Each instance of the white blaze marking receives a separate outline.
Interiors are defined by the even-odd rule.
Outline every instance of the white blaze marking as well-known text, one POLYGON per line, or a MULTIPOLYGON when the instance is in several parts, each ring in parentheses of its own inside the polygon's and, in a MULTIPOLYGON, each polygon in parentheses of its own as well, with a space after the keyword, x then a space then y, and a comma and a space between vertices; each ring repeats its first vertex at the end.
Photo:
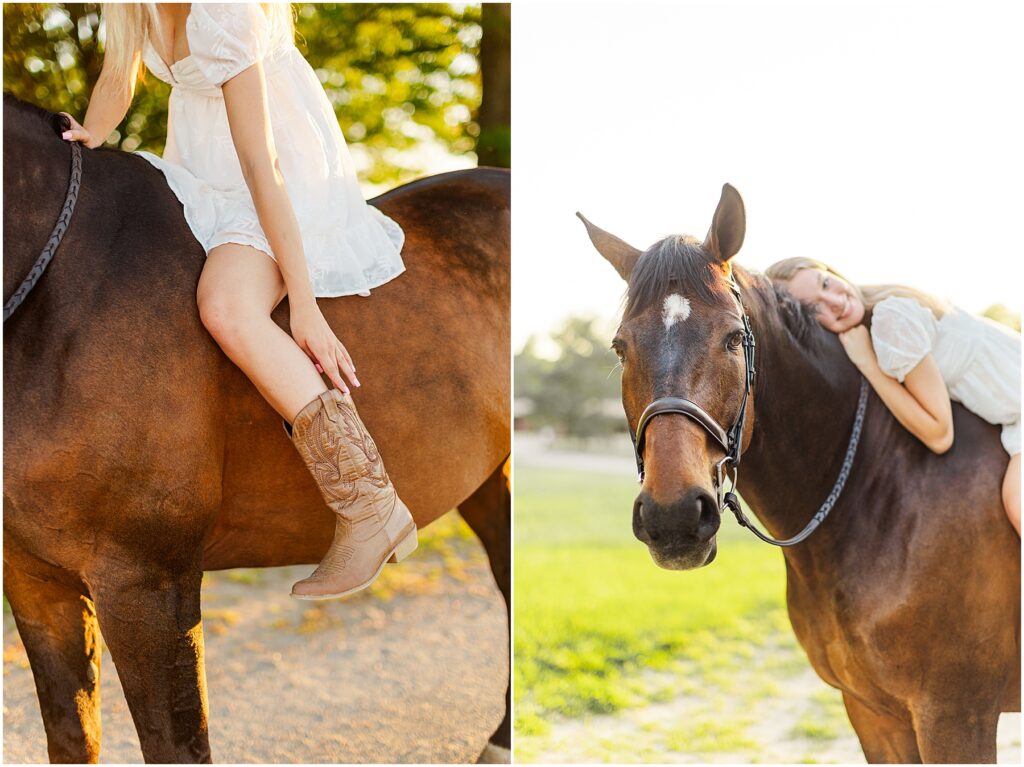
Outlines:
POLYGON ((688 299, 678 294, 673 294, 666 297, 663 306, 663 321, 667 331, 678 322, 684 321, 689 317, 691 310, 688 299))

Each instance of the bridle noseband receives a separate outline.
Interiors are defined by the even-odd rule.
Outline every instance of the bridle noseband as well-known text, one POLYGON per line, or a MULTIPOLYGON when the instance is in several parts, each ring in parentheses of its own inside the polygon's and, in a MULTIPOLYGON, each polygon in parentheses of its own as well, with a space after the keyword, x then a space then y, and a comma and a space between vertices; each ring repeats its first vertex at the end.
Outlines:
POLYGON ((739 305, 744 329, 743 344, 745 363, 744 387, 739 411, 731 427, 727 431, 702 408, 691 400, 672 396, 655 399, 642 412, 635 433, 631 432, 638 472, 638 481, 642 483, 645 476, 643 453, 646 431, 651 421, 659 415, 676 414, 686 416, 701 425, 707 433, 725 451, 725 457, 716 464, 713 480, 717 496, 719 514, 730 508, 740 525, 749 529, 761 540, 777 546, 791 546, 806 539, 824 520, 838 499, 847 479, 859 441, 866 406, 868 387, 866 379, 861 378, 859 401, 853 429, 844 462, 838 478, 828 498, 805 528, 793 538, 777 541, 759 531, 743 513, 736 493, 736 489, 748 400, 755 378, 755 339, 737 282, 730 278, 729 286, 739 305), (724 489, 727 477, 731 483, 729 490, 724 489))
POLYGON ((42 251, 26 277, 5 304, 3 310, 3 322, 6 322, 34 287, 45 271, 62 240, 71 219, 78 197, 82 176, 81 145, 73 140, 71 144, 72 165, 68 189, 63 206, 56 223, 42 251))

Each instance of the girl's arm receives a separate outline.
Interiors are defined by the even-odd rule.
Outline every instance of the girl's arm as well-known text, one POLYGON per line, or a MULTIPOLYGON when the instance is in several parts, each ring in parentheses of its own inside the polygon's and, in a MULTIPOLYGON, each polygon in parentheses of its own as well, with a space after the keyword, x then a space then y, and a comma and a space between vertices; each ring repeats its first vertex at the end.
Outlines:
POLYGON ((868 331, 862 324, 838 335, 848 355, 875 390, 883 402, 903 426, 935 453, 944 453, 951 447, 953 440, 952 408, 948 391, 932 354, 927 354, 906 376, 903 384, 881 370, 868 331))
POLYGON ((311 287, 298 223, 281 172, 273 136, 267 103, 265 76, 261 62, 257 62, 223 83, 222 88, 230 130, 242 172, 253 199, 260 224, 273 252, 287 288, 290 306, 292 335, 300 347, 317 363, 340 390, 347 392, 348 388, 341 377, 341 371, 358 387, 353 365, 347 351, 330 328, 319 309, 311 287))
POLYGON ((73 117, 69 140, 82 141, 88 148, 95 148, 103 144, 113 131, 123 120, 131 104, 132 98, 132 89, 130 85, 137 77, 141 62, 141 51, 136 51, 133 56, 130 79, 129 83, 114 80, 106 67, 106 61, 91 95, 83 123, 79 128, 73 117))

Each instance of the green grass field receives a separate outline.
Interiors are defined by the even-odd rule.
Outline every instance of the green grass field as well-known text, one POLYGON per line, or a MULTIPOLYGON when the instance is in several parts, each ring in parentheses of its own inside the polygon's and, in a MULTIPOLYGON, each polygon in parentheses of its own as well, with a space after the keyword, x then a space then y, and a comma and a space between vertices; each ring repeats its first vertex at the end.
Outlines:
MULTIPOLYGON (((553 721, 584 718, 645 706, 689 694, 707 697, 709 711, 725 697, 750 700, 769 695, 789 677, 809 667, 791 632, 784 605, 785 575, 782 555, 737 526, 732 518, 723 519, 717 560, 710 566, 696 571, 672 572, 658 568, 631 532, 631 509, 637 486, 627 477, 517 466, 515 480, 515 644, 516 756, 526 762, 538 754, 553 721), (759 675, 753 687, 747 677, 739 690, 733 682, 737 672, 753 666, 759 675)), ((676 749, 703 736, 721 749, 743 746, 741 734, 722 732, 711 718, 665 740, 676 749)), ((835 692, 828 707, 830 715, 805 726, 849 730, 835 692)))

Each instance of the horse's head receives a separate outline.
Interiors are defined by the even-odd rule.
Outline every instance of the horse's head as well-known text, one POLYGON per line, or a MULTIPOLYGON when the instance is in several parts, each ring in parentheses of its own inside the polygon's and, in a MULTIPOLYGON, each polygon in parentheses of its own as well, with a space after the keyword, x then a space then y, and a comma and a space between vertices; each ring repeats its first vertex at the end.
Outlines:
MULTIPOLYGON (((633 434, 648 404, 664 397, 681 398, 696 404, 727 431, 737 420, 746 387, 743 312, 732 290, 732 258, 742 246, 745 232, 745 213, 741 197, 733 187, 726 184, 705 241, 686 236, 669 236, 642 252, 584 220, 594 245, 628 283, 626 308, 612 345, 622 362, 622 400, 633 434)), ((691 569, 711 563, 716 554, 716 535, 721 519, 713 480, 717 466, 727 452, 695 418, 675 413, 664 413, 649 420, 637 450, 645 468, 641 489, 633 507, 633 530, 659 566, 670 569, 691 569)), ((753 403, 750 399, 741 443, 745 449, 753 428, 753 403)))

